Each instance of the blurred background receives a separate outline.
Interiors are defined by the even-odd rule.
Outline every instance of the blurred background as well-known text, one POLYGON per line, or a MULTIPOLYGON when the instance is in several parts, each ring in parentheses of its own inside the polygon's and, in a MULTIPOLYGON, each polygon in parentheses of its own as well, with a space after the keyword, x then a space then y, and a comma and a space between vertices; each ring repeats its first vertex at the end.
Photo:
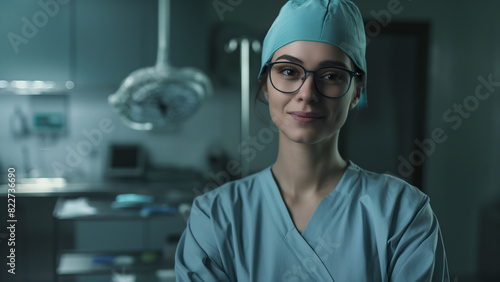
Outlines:
MULTIPOLYGON (((158 2, 133 0, 2 0, 0 6, 0 188, 2 221, 0 225, 0 281, 172 281, 173 252, 185 225, 188 210, 193 198, 226 182, 263 169, 272 164, 276 158, 278 135, 270 123, 265 103, 254 103, 260 58, 259 45, 285 1, 172 0, 167 14, 167 60, 174 72, 186 75, 174 79, 168 91, 156 91, 142 78, 126 79, 132 72, 157 64, 158 28, 158 2), (8 170, 15 169, 16 191, 8 190, 8 170), (15 195, 15 206, 8 206, 9 193, 15 195), (130 95, 129 89, 137 90, 138 96, 130 95), (15 230, 5 228, 15 223, 15 230), (7 273, 14 267, 16 275, 7 273)), ((499 1, 355 0, 364 17, 368 43, 368 106, 353 110, 341 135, 341 154, 364 168, 401 177, 428 194, 442 229, 452 281, 500 281, 500 97, 500 38, 499 1)))

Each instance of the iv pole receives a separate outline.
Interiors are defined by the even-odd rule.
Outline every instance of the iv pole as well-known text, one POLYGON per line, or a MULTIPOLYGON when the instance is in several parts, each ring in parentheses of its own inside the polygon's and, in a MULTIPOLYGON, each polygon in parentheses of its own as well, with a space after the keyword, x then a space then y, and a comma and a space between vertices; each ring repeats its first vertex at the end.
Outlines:
MULTIPOLYGON (((225 46, 226 52, 231 53, 235 51, 240 45, 241 89, 241 144, 249 139, 250 131, 250 48, 254 53, 260 52, 261 48, 260 42, 258 41, 243 37, 239 38, 231 39, 227 45, 225 46)), ((241 175, 242 178, 250 174, 249 162, 243 159, 243 157, 240 153, 241 175)))

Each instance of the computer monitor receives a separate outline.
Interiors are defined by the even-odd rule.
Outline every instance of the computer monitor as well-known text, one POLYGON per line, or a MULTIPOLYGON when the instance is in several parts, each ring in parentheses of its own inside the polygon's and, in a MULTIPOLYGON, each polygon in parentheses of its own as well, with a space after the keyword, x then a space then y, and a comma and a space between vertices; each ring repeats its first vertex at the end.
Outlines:
POLYGON ((109 178, 140 178, 144 176, 145 170, 146 156, 144 148, 140 145, 136 144, 111 144, 109 147, 105 176, 109 178))

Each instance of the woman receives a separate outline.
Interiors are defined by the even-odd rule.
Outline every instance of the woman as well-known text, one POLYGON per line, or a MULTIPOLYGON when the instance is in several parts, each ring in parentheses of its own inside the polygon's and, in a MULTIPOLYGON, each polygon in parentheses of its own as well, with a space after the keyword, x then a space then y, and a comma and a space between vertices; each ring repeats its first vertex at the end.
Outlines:
POLYGON ((404 181, 388 175, 369 172, 342 158, 338 150, 339 133, 350 110, 357 106, 364 92, 364 82, 366 78, 365 37, 362 18, 357 7, 349 0, 294 0, 285 4, 264 40, 260 78, 260 85, 268 102, 271 118, 279 130, 279 148, 277 160, 273 165, 246 178, 228 183, 195 199, 187 227, 178 245, 175 270, 178 281, 449 281, 446 257, 438 223, 429 203, 428 197, 404 181))

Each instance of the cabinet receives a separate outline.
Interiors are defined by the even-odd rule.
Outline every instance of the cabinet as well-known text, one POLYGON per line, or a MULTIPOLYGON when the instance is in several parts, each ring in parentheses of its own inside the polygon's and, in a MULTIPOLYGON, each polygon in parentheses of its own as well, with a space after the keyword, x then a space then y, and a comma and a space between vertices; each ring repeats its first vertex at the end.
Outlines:
POLYGON ((132 71, 155 63, 157 38, 157 1, 115 0, 86 0, 84 1, 75 1, 76 25, 75 29, 76 39, 76 83, 78 87, 117 87, 132 71))
MULTIPOLYGON (((116 89, 120 84, 132 71, 155 64, 157 52, 158 1, 122 0, 42 0, 28 0, 24 1, 10 0, 1 0, 0 5, 0 33, 3 38, 0 42, 0 80, 43 80, 63 82, 70 80, 75 82, 75 89, 93 90, 98 89, 116 89)), ((172 66, 191 66, 207 71, 209 52, 209 28, 206 8, 212 4, 193 0, 172 1, 170 25, 170 55, 172 66)))
POLYGON ((22 80, 75 81, 76 87, 96 87, 117 86, 129 73, 138 68, 153 64, 156 56, 157 20, 157 1, 115 0, 102 1, 98 0, 72 1, 65 0, 27 1, 6 0, 0 2, 0 32, 5 40, 0 40, 0 80, 22 80))
POLYGON ((12 248, 7 245, 7 215, 7 190, 6 186, 0 186, 0 206, 2 207, 0 229, 0 254, 2 254, 0 261, 2 265, 0 276, 0 281, 19 282, 27 282, 54 281, 53 273, 54 265, 54 256, 53 258, 54 244, 53 232, 55 224, 55 221, 51 214, 57 199, 54 197, 42 197, 27 195, 16 194, 16 207, 15 216, 17 220, 16 224, 15 235, 16 274, 14 275, 7 273, 7 256, 12 248))
POLYGON ((38 1, 32 0, 27 1, 3 0, 0 3, 0 33, 3 37, 0 41, 0 80, 40 80, 63 81, 70 80, 70 5, 67 0, 38 1))
POLYGON ((80 198, 76 200, 71 198, 59 198, 54 209, 54 215, 56 219, 56 271, 57 281, 90 281, 94 282, 103 281, 111 281, 112 277, 120 274, 136 276, 137 281, 159 281, 156 277, 156 271, 162 269, 173 269, 176 244, 186 225, 185 217, 178 213, 173 213, 141 216, 140 208, 112 209, 112 199, 92 198, 80 198), (68 210, 68 205, 83 201, 88 204, 87 210, 94 210, 96 214, 80 213, 76 212, 76 208, 68 210))

